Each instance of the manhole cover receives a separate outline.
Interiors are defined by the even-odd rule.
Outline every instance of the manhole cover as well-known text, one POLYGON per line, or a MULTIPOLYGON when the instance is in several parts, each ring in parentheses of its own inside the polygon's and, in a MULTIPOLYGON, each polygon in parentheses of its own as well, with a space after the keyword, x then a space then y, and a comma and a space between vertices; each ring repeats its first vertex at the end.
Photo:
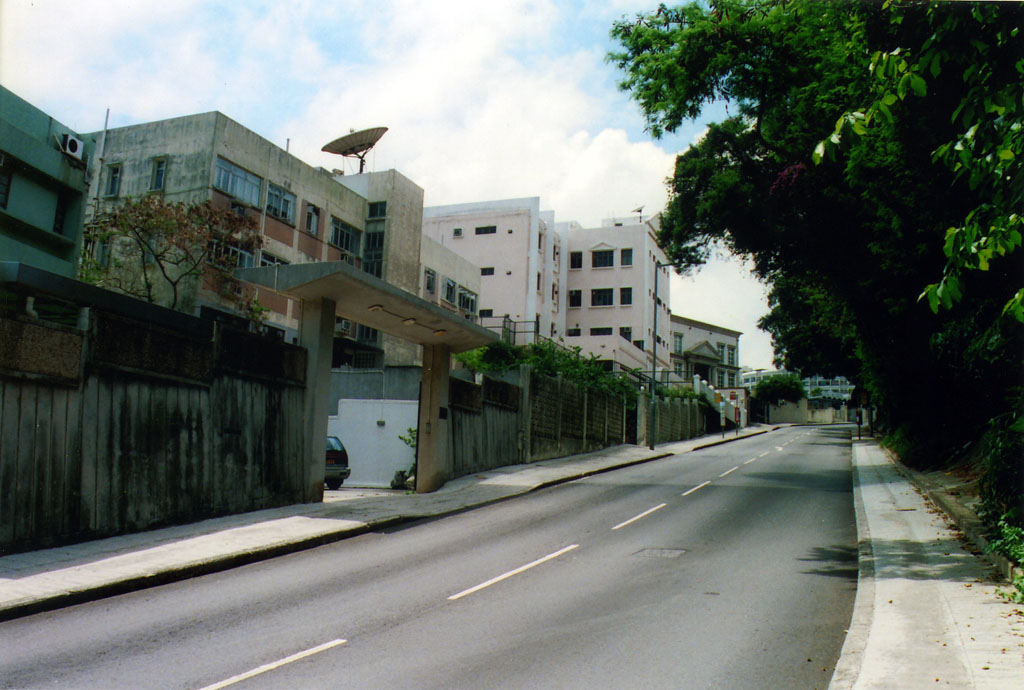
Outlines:
POLYGON ((646 548, 639 551, 634 555, 651 558, 676 558, 687 552, 683 549, 659 548, 646 548))

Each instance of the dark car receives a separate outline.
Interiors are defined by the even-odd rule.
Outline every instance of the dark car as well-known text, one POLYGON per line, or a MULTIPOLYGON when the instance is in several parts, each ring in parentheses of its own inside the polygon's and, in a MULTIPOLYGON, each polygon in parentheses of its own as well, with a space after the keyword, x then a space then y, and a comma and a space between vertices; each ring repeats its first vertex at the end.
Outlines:
POLYGON ((328 436, 326 447, 325 482, 329 489, 338 489, 351 473, 347 452, 340 439, 334 436, 328 436))

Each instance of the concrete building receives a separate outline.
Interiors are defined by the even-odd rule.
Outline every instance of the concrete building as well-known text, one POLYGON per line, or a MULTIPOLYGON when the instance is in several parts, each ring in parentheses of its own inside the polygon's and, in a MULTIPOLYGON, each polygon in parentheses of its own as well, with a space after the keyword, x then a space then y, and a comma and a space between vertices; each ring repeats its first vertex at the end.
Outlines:
POLYGON ((423 299, 431 302, 471 320, 477 319, 480 290, 482 278, 480 267, 426 236, 422 236, 420 254, 421 260, 420 283, 417 294, 423 299))
POLYGON ((521 345, 534 342, 537 336, 556 338, 564 333, 564 289, 562 262, 564 240, 555 232, 553 212, 541 212, 539 197, 524 198, 428 207, 423 211, 423 234, 478 267, 480 276, 479 313, 481 325, 499 329, 506 318, 511 321, 514 342, 521 345))
POLYGON ((599 228, 584 228, 574 223, 566 227, 568 242, 566 318, 566 343, 593 354, 613 368, 651 370, 652 344, 657 341, 657 370, 664 371, 670 367, 668 340, 670 330, 670 280, 667 266, 658 269, 658 294, 655 302, 655 262, 665 263, 668 259, 656 242, 659 217, 641 222, 638 218, 605 220, 599 228), (657 312, 657 334, 653 332, 657 312))
POLYGON ((743 386, 739 361, 739 338, 743 333, 673 314, 671 318, 671 354, 672 368, 675 375, 685 380, 697 376, 718 389, 734 389, 743 386))
MULTIPOLYGON (((170 202, 209 202, 256 218, 263 238, 263 247, 255 253, 238 252, 238 267, 272 266, 342 260, 415 295, 418 288, 420 230, 423 190, 395 170, 346 176, 313 167, 217 111, 107 130, 86 136, 97 141, 98 164, 92 176, 90 194, 97 212, 112 208, 126 198, 157 194, 170 202)), ((419 360, 419 351, 409 343, 384 337, 375 330, 340 318, 334 362, 359 367, 382 367, 386 358, 404 364, 419 360)), ((258 301, 270 310, 266 320, 289 340, 296 338, 300 315, 298 301, 263 285, 255 289, 258 301)), ((192 311, 229 309, 210 284, 196 285, 192 311)))
POLYGON ((76 276, 88 186, 87 169, 94 150, 90 139, 75 132, 0 85, 0 260, 20 262, 67 277, 76 276))

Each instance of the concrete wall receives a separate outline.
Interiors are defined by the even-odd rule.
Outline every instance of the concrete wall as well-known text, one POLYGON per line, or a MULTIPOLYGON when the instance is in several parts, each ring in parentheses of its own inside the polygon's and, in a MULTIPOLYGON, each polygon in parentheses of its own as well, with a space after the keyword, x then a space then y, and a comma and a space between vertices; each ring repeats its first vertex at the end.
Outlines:
POLYGON ((302 426, 306 350, 191 319, 193 328, 185 330, 94 309, 86 331, 10 314, 0 319, 0 473, 0 553, 96 538, 304 501, 307 454, 302 426))
POLYGON ((347 450, 352 473, 345 485, 389 488, 396 471, 409 472, 415 459, 414 451, 398 438, 399 434, 405 435, 409 428, 415 428, 417 424, 418 401, 392 400, 340 399, 337 404, 337 414, 328 417, 328 433, 341 439, 347 450))
POLYGON ((0 260, 21 262, 67 277, 75 277, 82 236, 82 224, 87 198, 87 166, 93 154, 93 145, 89 138, 74 132, 0 85, 0 174, 7 189, 6 197, 0 205, 0 260), (61 153, 58 142, 64 134, 85 140, 82 161, 61 153), (64 221, 58 225, 61 209, 64 221))
POLYGON ((347 368, 332 370, 330 409, 335 409, 340 399, 395 400, 418 400, 422 371, 421 367, 410 366, 406 367, 387 367, 383 369, 359 369, 347 368))

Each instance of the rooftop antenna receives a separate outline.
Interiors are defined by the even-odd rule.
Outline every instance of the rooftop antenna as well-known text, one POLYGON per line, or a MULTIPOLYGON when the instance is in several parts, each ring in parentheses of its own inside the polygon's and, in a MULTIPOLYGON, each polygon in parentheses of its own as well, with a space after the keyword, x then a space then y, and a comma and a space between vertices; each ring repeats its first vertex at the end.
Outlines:
POLYGON ((365 156, 373 147, 388 129, 387 127, 378 127, 357 131, 350 129, 349 133, 332 141, 323 147, 322 151, 348 157, 359 158, 359 173, 363 174, 365 167, 365 156))

